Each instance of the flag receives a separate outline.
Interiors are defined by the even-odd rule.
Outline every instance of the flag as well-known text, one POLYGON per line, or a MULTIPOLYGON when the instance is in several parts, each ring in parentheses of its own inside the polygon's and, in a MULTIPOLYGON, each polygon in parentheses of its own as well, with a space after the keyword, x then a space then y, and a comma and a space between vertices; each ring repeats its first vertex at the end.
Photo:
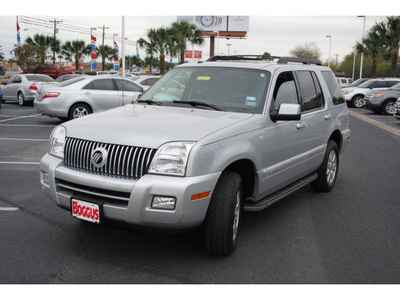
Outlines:
POLYGON ((114 43, 114 48, 116 52, 117 55, 115 59, 114 60, 114 70, 119 70, 119 49, 117 44, 115 40, 114 43))
POLYGON ((140 58, 139 54, 139 50, 137 45, 136 47, 137 57, 140 58))
POLYGON ((92 49, 91 54, 92 64, 92 68, 95 69, 97 68, 97 64, 96 59, 97 61, 96 46, 96 38, 92 35, 91 34, 91 39, 92 49))
POLYGON ((18 17, 17 19, 17 47, 20 48, 21 44, 20 32, 20 28, 18 22, 18 17))

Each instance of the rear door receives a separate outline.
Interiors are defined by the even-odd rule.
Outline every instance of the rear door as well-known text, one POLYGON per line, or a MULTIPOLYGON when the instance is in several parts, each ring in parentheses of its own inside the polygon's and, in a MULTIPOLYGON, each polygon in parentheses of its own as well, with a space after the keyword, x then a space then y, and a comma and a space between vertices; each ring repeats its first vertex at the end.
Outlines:
POLYGON ((118 91, 113 79, 109 78, 97 78, 92 81, 82 88, 81 93, 82 97, 90 104, 94 112, 98 112, 103 111, 123 105, 118 91))

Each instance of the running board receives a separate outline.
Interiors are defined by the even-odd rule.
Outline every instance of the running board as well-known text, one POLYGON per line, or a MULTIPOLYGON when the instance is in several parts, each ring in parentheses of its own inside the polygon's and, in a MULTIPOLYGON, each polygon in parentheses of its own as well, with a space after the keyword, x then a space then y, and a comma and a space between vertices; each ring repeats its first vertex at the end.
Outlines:
POLYGON ((315 180, 318 176, 316 172, 309 175, 278 191, 257 202, 245 202, 243 209, 247 211, 260 211, 271 205, 276 202, 284 198, 308 184, 315 180))

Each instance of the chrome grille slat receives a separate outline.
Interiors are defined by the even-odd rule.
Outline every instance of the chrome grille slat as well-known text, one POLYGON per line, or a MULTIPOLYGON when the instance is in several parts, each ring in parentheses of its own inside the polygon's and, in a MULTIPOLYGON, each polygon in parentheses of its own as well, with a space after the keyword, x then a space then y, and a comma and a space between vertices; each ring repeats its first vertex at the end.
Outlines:
POLYGON ((141 178, 146 172, 156 151, 156 149, 145 148, 130 146, 111 144, 107 144, 72 138, 67 138, 66 140, 64 158, 64 162, 66 166, 107 176, 113 176, 133 178, 141 178), (105 148, 108 153, 107 163, 103 166, 99 168, 93 166, 91 159, 92 152, 99 147, 105 148))

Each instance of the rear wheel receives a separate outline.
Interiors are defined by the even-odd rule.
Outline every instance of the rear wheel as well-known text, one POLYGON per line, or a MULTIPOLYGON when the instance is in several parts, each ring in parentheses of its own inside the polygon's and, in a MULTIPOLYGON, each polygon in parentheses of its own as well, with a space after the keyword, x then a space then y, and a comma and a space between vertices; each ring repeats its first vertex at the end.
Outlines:
POLYGON ((213 193, 204 224, 203 230, 205 243, 207 251, 219 255, 226 256, 232 253, 236 247, 239 227, 242 211, 243 194, 242 189, 242 180, 239 174, 232 172, 223 172, 213 193))
POLYGON ((92 112, 89 106, 83 103, 79 103, 74 105, 70 108, 68 119, 74 119, 82 117, 92 113, 92 112))
POLYGON ((339 155, 338 148, 335 142, 330 140, 327 147, 323 161, 318 171, 318 178, 310 184, 313 189, 318 192, 327 192, 331 190, 334 185, 336 181, 338 171, 339 163, 339 155))
POLYGON ((21 106, 25 106, 26 104, 24 96, 22 92, 19 92, 17 96, 18 100, 18 104, 21 106))

